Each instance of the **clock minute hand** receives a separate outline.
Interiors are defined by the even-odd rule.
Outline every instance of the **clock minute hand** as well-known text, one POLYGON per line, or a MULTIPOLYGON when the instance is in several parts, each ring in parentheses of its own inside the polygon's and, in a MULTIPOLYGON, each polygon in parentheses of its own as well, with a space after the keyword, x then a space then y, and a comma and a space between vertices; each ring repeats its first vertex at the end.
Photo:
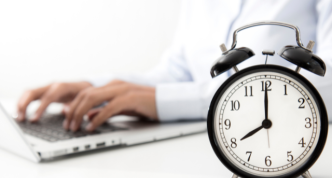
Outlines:
POLYGON ((240 139, 241 141, 253 135, 260 130, 264 128, 265 127, 261 126, 257 128, 247 134, 242 138, 240 139))

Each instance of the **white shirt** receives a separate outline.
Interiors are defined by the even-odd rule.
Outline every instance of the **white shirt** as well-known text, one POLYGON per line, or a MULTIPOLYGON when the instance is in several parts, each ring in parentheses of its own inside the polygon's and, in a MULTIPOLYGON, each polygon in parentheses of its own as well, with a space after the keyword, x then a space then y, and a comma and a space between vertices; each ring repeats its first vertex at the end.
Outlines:
MULTIPOLYGON (((302 69, 300 73, 313 83, 323 97, 328 111, 332 108, 332 92, 330 92, 332 84, 332 0, 247 0, 184 0, 178 30, 173 44, 162 57, 162 62, 152 70, 143 75, 109 75, 89 80, 95 86, 102 86, 114 79, 118 79, 139 84, 156 86, 156 102, 158 115, 161 121, 166 121, 180 119, 206 118, 210 102, 218 87, 234 72, 230 70, 213 79, 210 75, 210 69, 215 60, 221 55, 219 45, 224 42, 229 49, 232 42, 232 34, 235 29, 241 26, 258 21, 282 21, 300 27, 302 43, 306 46, 310 39, 316 42, 313 52, 325 61, 327 70, 324 78, 302 69)), ((238 65, 239 70, 250 66, 265 63, 265 58, 261 53, 263 49, 268 49, 278 51, 285 45, 296 45, 294 30, 276 26, 259 26, 239 32, 237 47, 247 46, 255 52, 255 56, 238 65)), ((276 55, 268 59, 268 64, 276 64, 293 69, 297 67, 276 55)))

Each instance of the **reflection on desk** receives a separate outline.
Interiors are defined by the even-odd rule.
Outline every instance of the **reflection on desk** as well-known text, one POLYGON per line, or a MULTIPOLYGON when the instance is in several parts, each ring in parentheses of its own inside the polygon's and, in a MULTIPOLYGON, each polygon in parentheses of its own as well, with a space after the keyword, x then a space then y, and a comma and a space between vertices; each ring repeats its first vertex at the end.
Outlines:
MULTIPOLYGON (((146 144, 137 145, 119 149, 108 149, 90 153, 67 157, 68 158, 37 164, 2 150, 0 150, 0 157, 1 177, 31 177, 35 178, 42 177, 95 177, 96 175, 99 177, 136 177, 152 178, 161 177, 184 178, 188 177, 193 178, 230 178, 233 174, 226 169, 214 154, 208 139, 207 132, 173 139, 146 144)), ((325 178, 332 177, 332 170, 329 163, 332 158, 332 147, 331 136, 329 136, 324 151, 317 162, 310 170, 312 176, 316 178, 325 178)))

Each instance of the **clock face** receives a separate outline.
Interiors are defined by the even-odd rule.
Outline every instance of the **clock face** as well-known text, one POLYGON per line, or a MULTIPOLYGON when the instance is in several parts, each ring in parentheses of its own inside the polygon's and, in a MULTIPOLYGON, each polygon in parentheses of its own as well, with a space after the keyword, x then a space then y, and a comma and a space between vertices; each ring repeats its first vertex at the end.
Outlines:
POLYGON ((249 72, 229 82, 232 82, 224 91, 217 102, 213 115, 214 119, 213 124, 214 132, 218 146, 226 158, 235 166, 241 170, 255 176, 269 177, 285 175, 300 169, 309 159, 316 147, 321 133, 321 120, 317 104, 315 98, 309 88, 301 82, 284 72, 278 72, 278 70, 274 70, 270 72, 259 71, 255 72, 249 72))

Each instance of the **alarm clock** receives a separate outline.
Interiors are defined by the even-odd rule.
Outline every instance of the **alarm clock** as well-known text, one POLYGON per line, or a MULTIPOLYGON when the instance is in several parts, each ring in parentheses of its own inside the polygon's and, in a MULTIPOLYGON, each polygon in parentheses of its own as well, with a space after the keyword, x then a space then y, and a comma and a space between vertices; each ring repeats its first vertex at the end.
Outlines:
POLYGON ((290 24, 279 22, 257 22, 236 29, 233 34, 233 42, 231 47, 228 51, 223 43, 221 47, 223 54, 212 67, 211 74, 213 78, 232 68, 236 72, 222 84, 214 95, 209 108, 207 124, 210 143, 215 153, 224 166, 234 173, 233 178, 241 177, 250 178, 262 178, 271 177, 278 178, 302 176, 306 178, 311 178, 309 168, 316 162, 323 150, 328 135, 328 117, 324 102, 316 88, 304 77, 300 73, 301 68, 323 77, 326 70, 325 62, 316 55, 311 52, 315 42, 311 41, 305 48, 301 41, 299 28, 290 24), (282 48, 278 54, 284 59, 296 65, 296 69, 292 70, 282 66, 267 64, 268 56, 274 56, 274 50, 265 50, 261 53, 266 56, 265 63, 240 70, 235 66, 255 55, 253 51, 246 47, 236 48, 237 38, 237 33, 248 28, 261 25, 275 25, 290 28, 295 31, 297 46, 289 45, 282 48))

